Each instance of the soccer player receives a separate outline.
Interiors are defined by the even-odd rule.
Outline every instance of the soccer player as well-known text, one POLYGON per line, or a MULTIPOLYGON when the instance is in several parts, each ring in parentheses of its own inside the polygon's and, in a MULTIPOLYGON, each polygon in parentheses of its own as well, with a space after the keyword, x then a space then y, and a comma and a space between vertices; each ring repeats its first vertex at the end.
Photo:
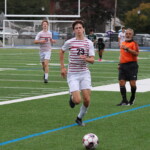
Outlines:
POLYGON ((116 105, 118 106, 127 105, 133 105, 135 100, 136 88, 136 83, 138 70, 137 57, 139 53, 139 50, 138 45, 133 39, 134 31, 131 29, 127 29, 125 35, 125 40, 126 41, 122 42, 120 49, 120 63, 118 68, 119 70, 119 78, 118 76, 120 88, 120 92, 122 96, 122 100, 120 104, 116 105), (126 81, 128 81, 130 82, 131 90, 131 94, 129 102, 128 102, 126 94, 126 86, 125 88, 126 81))
POLYGON ((89 32, 88 39, 89 39, 93 42, 94 46, 96 43, 96 35, 94 34, 94 30, 92 29, 90 29, 90 34, 89 32))
POLYGON ((122 27, 122 31, 118 34, 118 44, 120 48, 122 42, 125 41, 125 27, 122 27))
POLYGON ((105 45, 102 38, 99 38, 97 44, 98 53, 99 57, 98 61, 101 62, 102 61, 102 57, 105 47, 105 45))
POLYGON ((92 41, 91 41, 85 37, 84 36, 85 29, 84 27, 84 23, 80 20, 76 20, 72 25, 73 30, 75 34, 75 37, 70 39, 65 42, 60 51, 60 57, 61 73, 62 77, 66 77, 67 75, 67 80, 69 88, 70 94, 71 92, 69 103, 70 107, 73 108, 78 104, 81 102, 81 97, 80 92, 82 93, 83 103, 80 109, 80 111, 75 121, 78 125, 82 126, 86 125, 82 122, 82 119, 85 114, 86 113, 90 103, 91 87, 91 77, 90 72, 87 65, 89 63, 93 64, 94 62, 94 55, 95 57, 94 47, 92 41), (69 59, 68 72, 66 69, 64 63, 64 53, 69 50, 69 59))
POLYGON ((49 68, 48 66, 51 55, 51 43, 55 43, 56 41, 52 39, 52 34, 49 30, 48 32, 48 25, 49 25, 47 20, 43 20, 42 23, 42 28, 43 30, 39 32, 35 38, 35 39, 34 43, 36 44, 40 44, 40 61, 41 61, 44 73, 44 83, 48 83, 48 76, 49 68))

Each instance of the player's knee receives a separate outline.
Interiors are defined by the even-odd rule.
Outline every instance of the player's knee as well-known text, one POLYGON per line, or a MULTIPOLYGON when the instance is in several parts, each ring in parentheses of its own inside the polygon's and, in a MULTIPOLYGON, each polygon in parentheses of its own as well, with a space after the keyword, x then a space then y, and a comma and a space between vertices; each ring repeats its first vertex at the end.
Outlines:
POLYGON ((84 98, 84 106, 87 107, 89 106, 90 102, 90 98, 84 98))
POLYGON ((81 100, 81 98, 79 97, 75 97, 77 98, 73 98, 73 100, 76 105, 80 104, 81 100))
POLYGON ((124 80, 120 80, 119 82, 120 86, 125 86, 125 82, 126 83, 124 80))

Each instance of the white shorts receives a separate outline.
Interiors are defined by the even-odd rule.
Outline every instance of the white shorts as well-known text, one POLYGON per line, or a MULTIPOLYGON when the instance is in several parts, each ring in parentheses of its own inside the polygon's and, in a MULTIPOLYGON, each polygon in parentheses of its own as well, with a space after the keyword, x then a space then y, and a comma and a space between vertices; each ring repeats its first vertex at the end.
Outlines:
POLYGON ((70 91, 70 92, 79 91, 85 89, 90 89, 91 91, 91 76, 89 70, 88 72, 76 73, 68 73, 67 76, 67 80, 70 91))
POLYGON ((38 53, 40 54, 40 61, 43 62, 45 61, 43 60, 50 60, 51 56, 51 52, 49 51, 47 52, 42 52, 38 53))

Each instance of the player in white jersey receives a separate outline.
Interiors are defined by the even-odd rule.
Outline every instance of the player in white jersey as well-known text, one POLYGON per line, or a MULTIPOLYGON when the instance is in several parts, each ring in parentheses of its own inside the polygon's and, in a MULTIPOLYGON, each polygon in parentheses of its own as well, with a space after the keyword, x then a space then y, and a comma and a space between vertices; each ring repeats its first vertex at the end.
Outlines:
POLYGON ((125 27, 122 27, 122 31, 118 34, 118 42, 120 48, 121 44, 121 43, 125 41, 125 27))
POLYGON ((44 73, 44 83, 48 83, 48 78, 49 66, 48 68, 49 61, 51 57, 51 43, 55 43, 56 41, 52 39, 52 34, 49 30, 48 32, 48 22, 47 20, 43 20, 42 22, 42 26, 43 30, 37 34, 37 37, 36 35, 34 43, 36 44, 40 44, 40 53, 39 51, 40 57, 40 61, 41 61, 44 73))
POLYGON ((81 97, 80 92, 81 90, 83 100, 83 104, 80 109, 80 111, 75 121, 78 125, 83 126, 85 125, 82 121, 82 119, 85 114, 86 113, 90 103, 91 87, 91 77, 90 72, 88 68, 87 63, 94 63, 94 59, 95 53, 93 44, 91 40, 87 39, 84 35, 85 30, 83 22, 80 20, 78 20, 73 23, 72 27, 75 34, 75 38, 73 38, 65 42, 60 51, 60 57, 61 73, 62 77, 66 77, 67 75, 67 80, 69 87, 70 92, 71 94, 69 102, 71 108, 74 108, 77 103, 78 105, 81 101, 81 97), (65 67, 64 62, 64 53, 69 50, 69 59, 68 72, 65 67))

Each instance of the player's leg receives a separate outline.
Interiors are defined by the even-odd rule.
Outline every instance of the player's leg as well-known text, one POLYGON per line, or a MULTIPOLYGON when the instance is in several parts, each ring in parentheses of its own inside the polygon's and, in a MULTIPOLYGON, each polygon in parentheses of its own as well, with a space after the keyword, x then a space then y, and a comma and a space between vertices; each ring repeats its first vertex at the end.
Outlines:
POLYGON ((128 75, 129 73, 130 83, 131 91, 131 95, 129 103, 131 105, 133 105, 135 101, 135 97, 137 86, 136 88, 136 83, 138 71, 138 64, 136 62, 132 62, 130 65, 129 71, 128 75))
POLYGON ((126 77, 127 79, 126 74, 126 66, 124 65, 120 65, 119 70, 119 76, 118 77, 120 89, 120 93, 122 97, 122 101, 118 104, 117 105, 117 106, 128 105, 128 102, 126 94, 126 85, 125 87, 126 83, 126 77))
POLYGON ((49 62, 51 54, 51 52, 44 52, 44 65, 43 63, 44 69, 44 75, 45 79, 44 77, 44 83, 48 83, 48 79, 49 67, 49 62))
POLYGON ((90 103, 91 87, 91 77, 90 72, 86 72, 88 73, 84 73, 81 75, 80 88, 82 93, 83 103, 80 108, 79 114, 78 115, 76 121, 78 124, 78 125, 83 126, 84 126, 84 122, 83 124, 82 119, 87 111, 90 103))
POLYGON ((86 90, 82 90, 83 104, 81 105, 79 113, 76 119, 76 121, 78 124, 78 125, 82 126, 86 125, 82 122, 82 119, 86 113, 90 104, 90 99, 91 91, 88 89, 84 89, 86 90))
POLYGON ((48 67, 49 63, 49 60, 45 59, 44 62, 44 67, 45 75, 45 79, 48 79, 49 65, 48 67))
POLYGON ((45 66, 44 68, 45 64, 44 66, 44 61, 40 63, 42 63, 42 68, 45 74, 45 66))
POLYGON ((98 54, 99 58, 98 61, 102 61, 101 60, 100 50, 98 50, 98 54))
POLYGON ((72 73, 68 73, 67 76, 67 80, 69 88, 70 94, 69 104, 71 108, 74 108, 76 104, 79 104, 81 100, 80 91, 79 84, 79 80, 77 79, 81 76, 79 75, 75 73, 76 74, 72 73))
POLYGON ((42 68, 44 72, 44 76, 43 77, 45 83, 45 53, 43 52, 38 53, 40 54, 40 59, 42 66, 42 68))
POLYGON ((120 91, 122 98, 122 99, 121 103, 117 104, 117 106, 128 105, 128 102, 126 94, 126 85, 125 87, 126 81, 124 80, 119 80, 120 91))
POLYGON ((77 104, 75 105, 80 104, 81 100, 81 98, 80 91, 75 91, 71 93, 72 97, 72 98, 73 103, 77 104))
POLYGON ((131 91, 131 95, 129 103, 131 105, 133 105, 135 101, 136 89, 137 89, 136 84, 136 80, 132 80, 130 81, 131 91))

